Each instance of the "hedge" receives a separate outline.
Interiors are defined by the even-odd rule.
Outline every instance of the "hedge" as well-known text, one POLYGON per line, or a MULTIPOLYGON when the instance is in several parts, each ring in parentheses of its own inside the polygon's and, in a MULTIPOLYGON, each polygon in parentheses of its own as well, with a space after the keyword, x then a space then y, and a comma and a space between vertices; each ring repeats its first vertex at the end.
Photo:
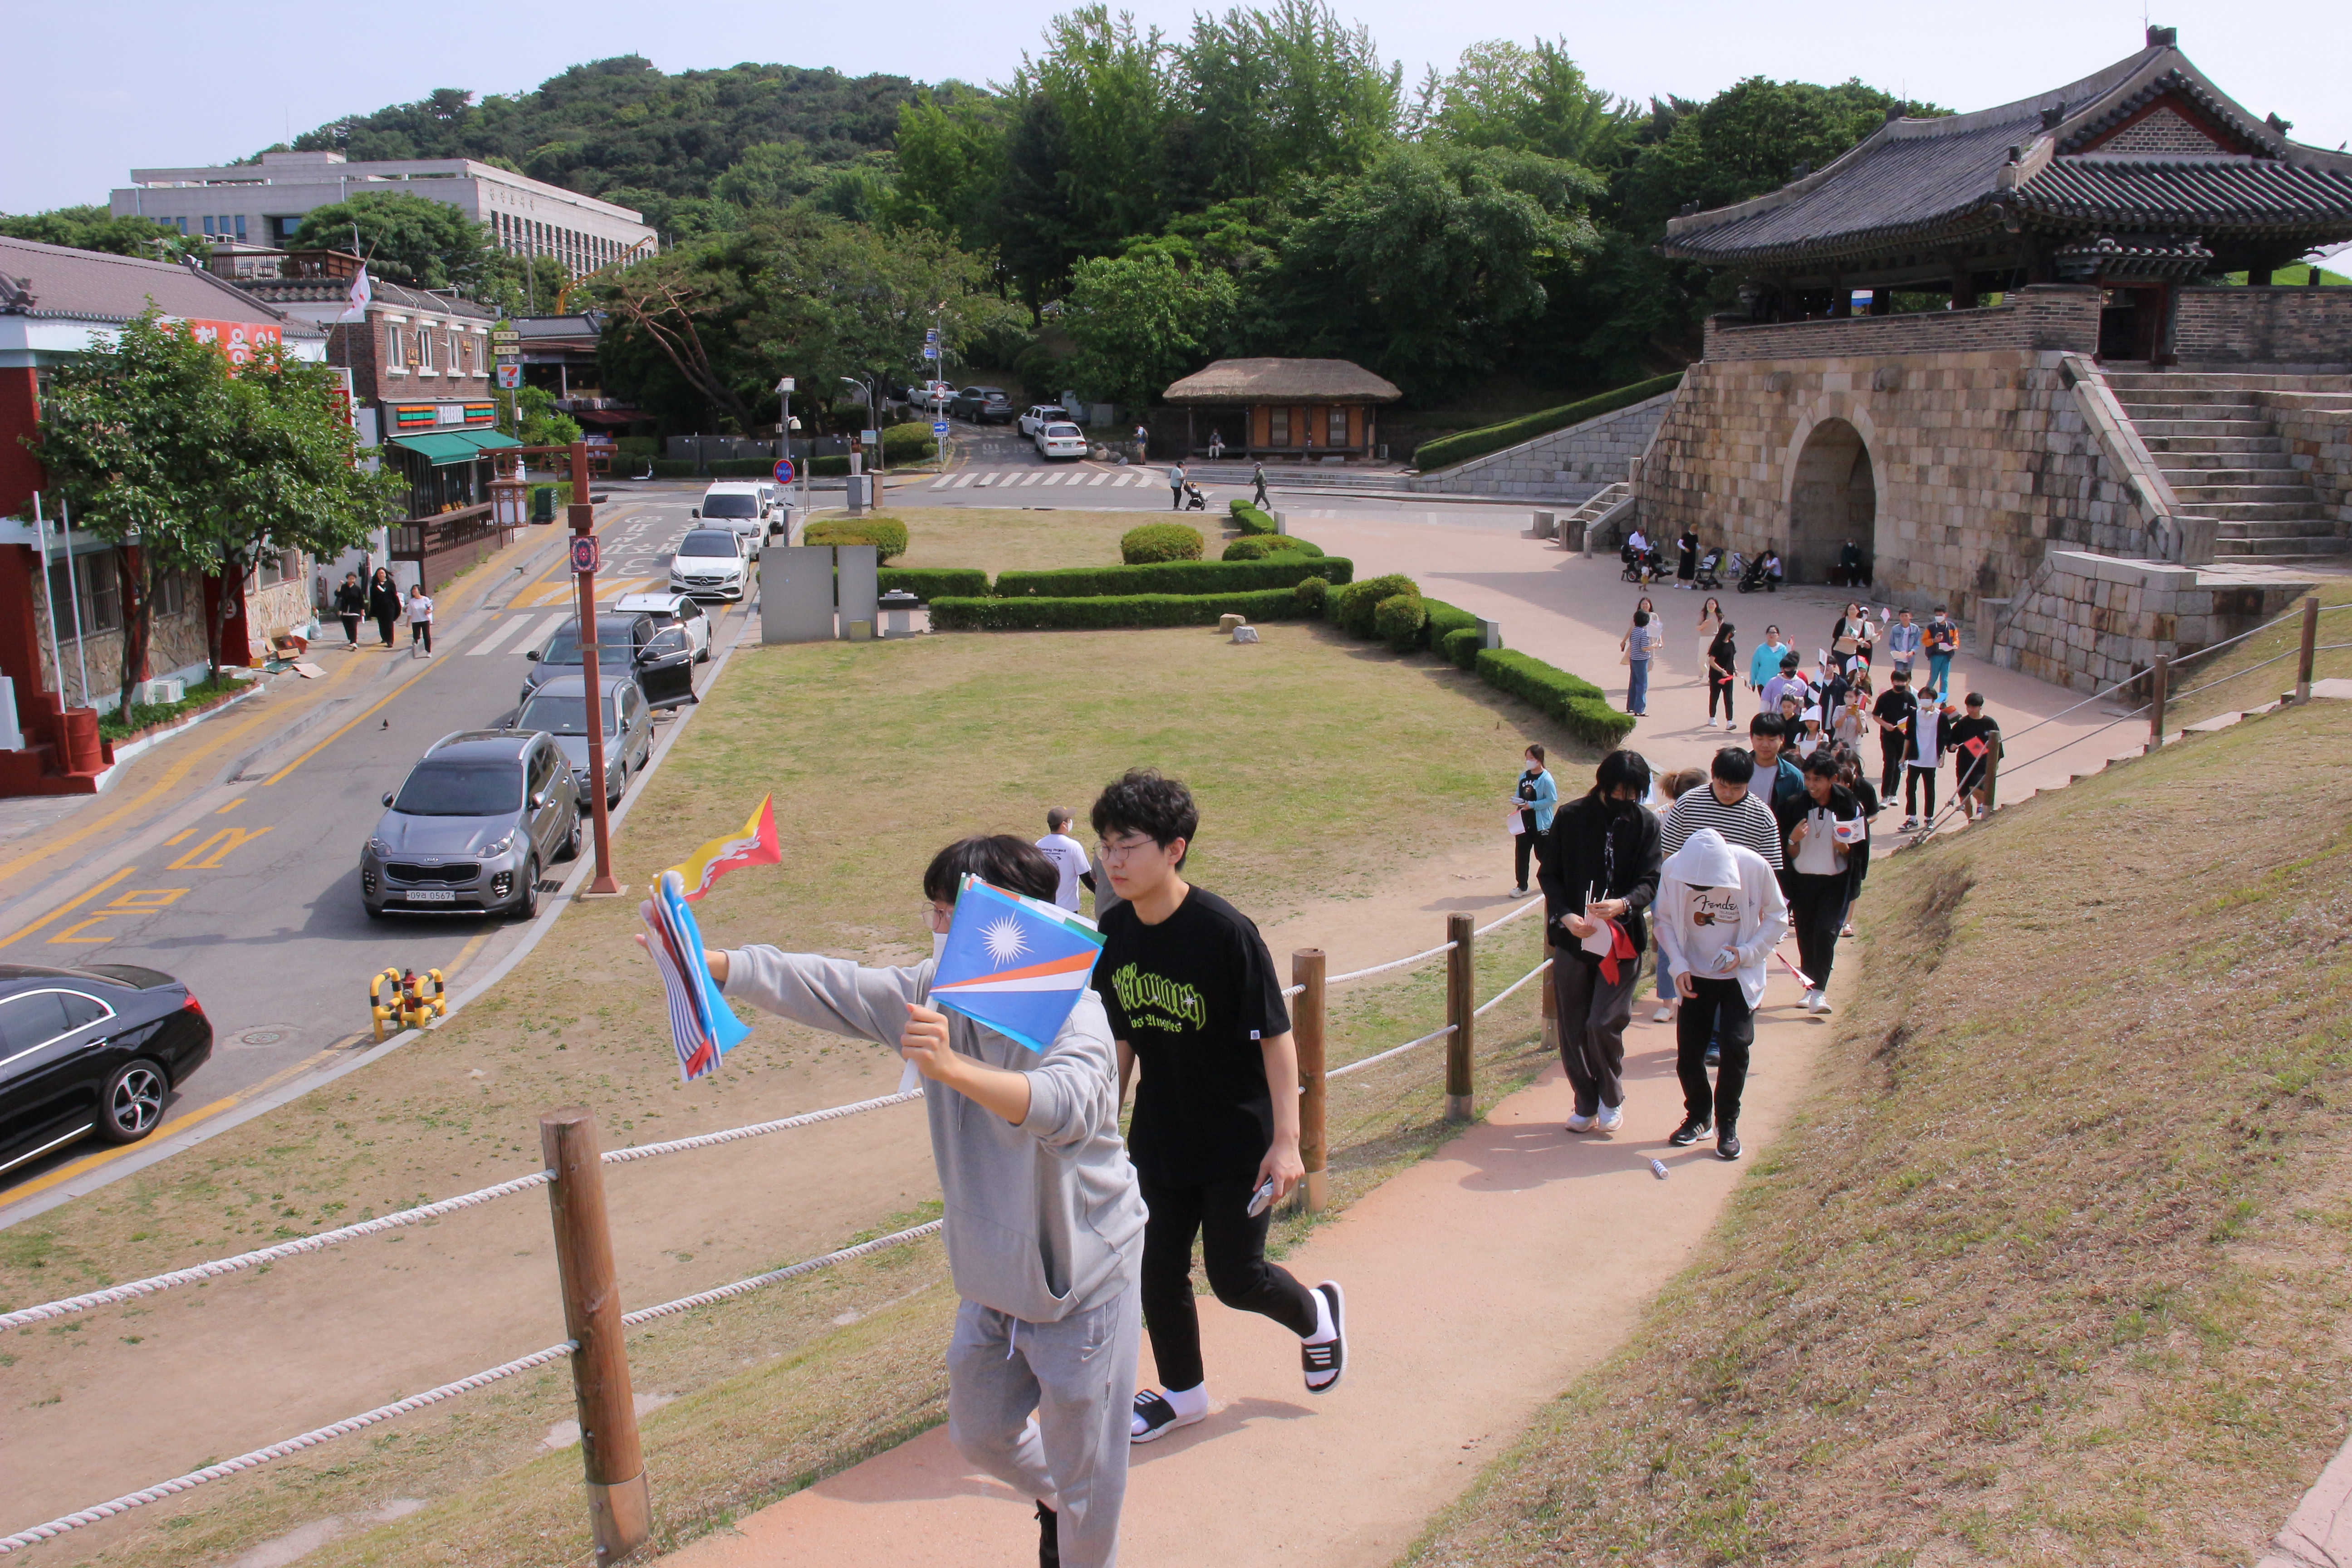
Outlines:
POLYGON ((930 601, 930 625, 942 630, 1017 630, 1136 628, 1215 625, 1223 615, 1238 613, 1253 622, 1299 618, 1309 614, 1288 589, 1241 593, 1196 595, 1145 594, 1074 597, 947 597, 930 601))
POLYGON ((1246 535, 1274 535, 1278 531, 1272 517, 1253 504, 1235 498, 1229 502, 1229 511, 1235 524, 1246 535))
POLYGON ((880 562, 886 563, 905 553, 909 543, 907 527, 899 519, 877 514, 855 518, 831 518, 810 524, 803 535, 805 545, 840 545, 876 544, 880 562))
POLYGON ((1374 634, 1393 651, 1401 653, 1410 652, 1422 646, 1422 632, 1427 617, 1424 603, 1417 593, 1404 592, 1381 599, 1375 607, 1373 627, 1374 634))
POLYGON ((1346 630, 1362 637, 1374 635, 1374 616, 1380 601, 1407 592, 1418 595, 1418 588, 1410 577, 1400 574, 1389 574, 1354 584, 1327 602, 1327 615, 1346 630))
POLYGON ((1180 561, 1200 561, 1205 545, 1201 531, 1183 523, 1156 522, 1139 526, 1126 532, 1119 541, 1123 563, 1132 565, 1180 561))
POLYGON ((896 464, 919 461, 937 456, 938 442, 931 433, 928 423, 907 423, 886 427, 881 434, 882 451, 887 461, 896 464))
POLYGON ((1294 587, 1293 594, 1304 615, 1316 619, 1325 616, 1327 601, 1329 592, 1329 585, 1321 576, 1309 576, 1301 579, 1294 587))
POLYGON ((1430 599, 1425 601, 1427 618, 1423 631, 1423 645, 1435 651, 1440 649, 1443 639, 1452 632, 1464 628, 1477 631, 1480 626, 1479 617, 1444 602, 1430 599))
POLYGON ((906 568, 887 567, 878 573, 878 591, 885 594, 900 589, 927 601, 944 596, 983 597, 989 594, 989 578, 985 570, 967 568, 906 568))
POLYGON ((1166 594, 1210 595, 1292 588, 1302 575, 1313 574, 1339 585, 1351 581, 1353 563, 1345 558, 1278 556, 1263 562, 1176 562, 1129 566, 1082 567, 1001 573, 994 581, 994 594, 1000 597, 1082 597, 1166 594))
POLYGON ((1622 409, 1669 391, 1681 384, 1682 372, 1633 384, 1575 403, 1487 426, 1455 433, 1422 443, 1413 455, 1414 467, 1424 473, 1462 463, 1622 409))
POLYGON ((1635 726, 1635 718, 1612 708, 1601 689, 1578 677, 1514 650, 1490 647, 1478 651, 1474 668, 1488 684, 1525 700, 1558 720, 1577 738, 1608 750, 1617 747, 1635 726))
POLYGON ((1439 639, 1439 653, 1450 662, 1465 670, 1475 671, 1478 655, 1483 650, 1483 630, 1475 626, 1446 631, 1439 639))
POLYGON ((1259 560, 1280 554, 1286 554, 1319 557, 1325 552, 1310 542, 1293 536, 1252 535, 1236 540, 1225 547, 1221 559, 1229 562, 1259 560))

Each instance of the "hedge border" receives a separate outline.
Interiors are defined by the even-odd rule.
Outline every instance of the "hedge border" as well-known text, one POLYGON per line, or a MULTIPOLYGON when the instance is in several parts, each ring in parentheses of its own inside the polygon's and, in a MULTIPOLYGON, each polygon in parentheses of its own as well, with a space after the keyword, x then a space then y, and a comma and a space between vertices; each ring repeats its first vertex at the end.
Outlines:
POLYGON ((1151 594, 1070 597, 1031 596, 986 598, 944 597, 930 602, 931 626, 943 630, 1128 629, 1216 625, 1224 614, 1239 614, 1253 622, 1304 618, 1311 613, 1286 589, 1227 594, 1194 595, 1151 594))
POLYGON ((1279 531, 1271 516, 1253 504, 1235 498, 1229 502, 1229 511, 1235 524, 1244 535, 1276 534, 1279 531))
POLYGON ((985 570, 974 568, 918 568, 883 567, 878 572, 878 592, 906 591, 926 601, 947 596, 987 597, 990 584, 985 570))
POLYGON ((1092 597, 1132 595, 1243 593, 1279 588, 1287 591, 1304 575, 1318 575, 1336 585, 1352 581, 1352 562, 1343 557, 1286 557, 1258 562, 1175 562, 1132 565, 1009 571, 997 574, 992 591, 995 597, 1092 597))
POLYGON ((1633 384, 1572 404, 1534 413, 1495 425, 1454 433, 1422 443, 1414 451, 1413 465, 1423 475, 1465 462, 1630 406, 1680 386, 1684 374, 1678 372, 1633 384))

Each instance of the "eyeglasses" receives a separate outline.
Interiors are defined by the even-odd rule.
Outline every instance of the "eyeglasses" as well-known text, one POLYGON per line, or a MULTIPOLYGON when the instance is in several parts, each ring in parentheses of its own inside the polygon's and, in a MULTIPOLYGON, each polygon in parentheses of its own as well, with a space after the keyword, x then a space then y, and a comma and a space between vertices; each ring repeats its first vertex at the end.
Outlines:
POLYGON ((1104 839, 1099 842, 1100 856, 1106 865, 1122 864, 1137 852, 1148 847, 1155 847, 1155 841, 1149 835, 1141 835, 1129 839, 1118 841, 1104 839))
POLYGON ((953 907, 927 900, 922 906, 923 916, 929 930, 936 933, 946 933, 951 927, 954 912, 953 907))

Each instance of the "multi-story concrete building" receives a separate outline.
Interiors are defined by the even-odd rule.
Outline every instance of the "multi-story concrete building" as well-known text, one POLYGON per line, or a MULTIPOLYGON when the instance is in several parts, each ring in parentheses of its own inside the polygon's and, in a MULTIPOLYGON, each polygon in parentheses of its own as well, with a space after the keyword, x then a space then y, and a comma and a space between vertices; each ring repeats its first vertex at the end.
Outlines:
POLYGON ((576 277, 653 249, 656 238, 636 212, 467 159, 350 163, 339 152, 266 153, 256 164, 133 169, 131 185, 111 192, 110 206, 115 216, 139 216, 173 225, 190 236, 284 247, 310 210, 369 192, 409 194, 450 204, 492 230, 497 246, 511 254, 551 257, 576 277))

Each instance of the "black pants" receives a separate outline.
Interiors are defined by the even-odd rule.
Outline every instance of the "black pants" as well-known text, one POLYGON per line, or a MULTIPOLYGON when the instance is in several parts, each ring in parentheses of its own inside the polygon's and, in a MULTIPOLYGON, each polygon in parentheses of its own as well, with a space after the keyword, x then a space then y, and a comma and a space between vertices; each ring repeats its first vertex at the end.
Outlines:
POLYGON ((1266 505, 1267 498, 1265 488, 1262 480, 1255 484, 1255 505, 1262 509, 1266 505))
POLYGON ((1563 1068, 1572 1085, 1577 1115, 1592 1116, 1600 1107, 1622 1105, 1623 1031, 1631 1020, 1632 1002, 1641 966, 1639 956, 1620 962, 1618 980, 1607 981, 1597 961, 1583 953, 1563 931, 1571 946, 1555 950, 1552 973, 1556 993, 1559 1049, 1563 1068))
POLYGON ((1183 499, 1183 493, 1181 487, 1171 487, 1171 510, 1181 510, 1183 499))
POLYGON ((394 625, 396 617, 395 613, 386 612, 373 616, 379 628, 383 645, 388 648, 394 645, 394 625))
POLYGON ((1878 793, 1885 802, 1891 803, 1900 784, 1907 753, 1908 737, 1897 734, 1890 736, 1882 735, 1882 776, 1878 793))
POLYGON ((1708 718, 1716 717, 1717 704, 1720 702, 1722 715, 1727 725, 1735 719, 1734 707, 1735 681, 1731 676, 1709 676, 1709 700, 1708 718))
POLYGON ((1906 817, 1920 816, 1933 817, 1936 809, 1935 797, 1937 771, 1934 765, 1906 765, 1904 785, 1905 811, 1906 817), (1915 802, 1924 789, 1926 809, 1921 813, 1915 802))
POLYGON ((1695 994, 1682 1002, 1677 1016, 1677 1075, 1685 1094, 1686 1118, 1713 1122, 1718 1129, 1734 1127, 1738 1118, 1754 1033, 1752 1015, 1738 981, 1694 977, 1695 994), (1711 1039, 1719 1047, 1719 1063, 1715 1081, 1710 1085, 1705 1057, 1711 1039))
POLYGON ((358 643, 358 628, 362 617, 357 614, 344 614, 338 616, 346 634, 348 643, 355 647, 358 643))
POLYGON ((1845 895, 1849 918, 1865 882, 1870 860, 1870 842, 1866 839, 1850 847, 1847 865, 1848 888, 1845 895))
POLYGON ((1514 837, 1515 886, 1523 889, 1529 886, 1529 874, 1531 857, 1540 868, 1540 849, 1536 814, 1531 809, 1520 812, 1521 831, 1514 837))
POLYGON ((1834 959, 1835 947, 1850 900, 1852 886, 1850 873, 1843 870, 1830 875, 1792 873, 1789 879, 1790 916, 1800 947, 1800 967, 1814 987, 1825 991, 1834 959))
POLYGON ((1139 1188, 1149 1213, 1140 1274, 1141 1310, 1162 1385, 1174 1391, 1198 1387, 1204 1380, 1191 1266, 1194 1237, 1200 1237, 1208 1279, 1219 1301, 1229 1308, 1265 1314, 1303 1338, 1316 1330, 1318 1320, 1315 1296, 1286 1270, 1264 1258, 1271 1209, 1253 1218, 1246 1212, 1256 1183, 1250 1177, 1227 1178, 1196 1185, 1162 1186, 1139 1173, 1139 1188))
POLYGON ((426 654, 432 654, 432 622, 411 622, 412 651, 420 645, 426 654))

